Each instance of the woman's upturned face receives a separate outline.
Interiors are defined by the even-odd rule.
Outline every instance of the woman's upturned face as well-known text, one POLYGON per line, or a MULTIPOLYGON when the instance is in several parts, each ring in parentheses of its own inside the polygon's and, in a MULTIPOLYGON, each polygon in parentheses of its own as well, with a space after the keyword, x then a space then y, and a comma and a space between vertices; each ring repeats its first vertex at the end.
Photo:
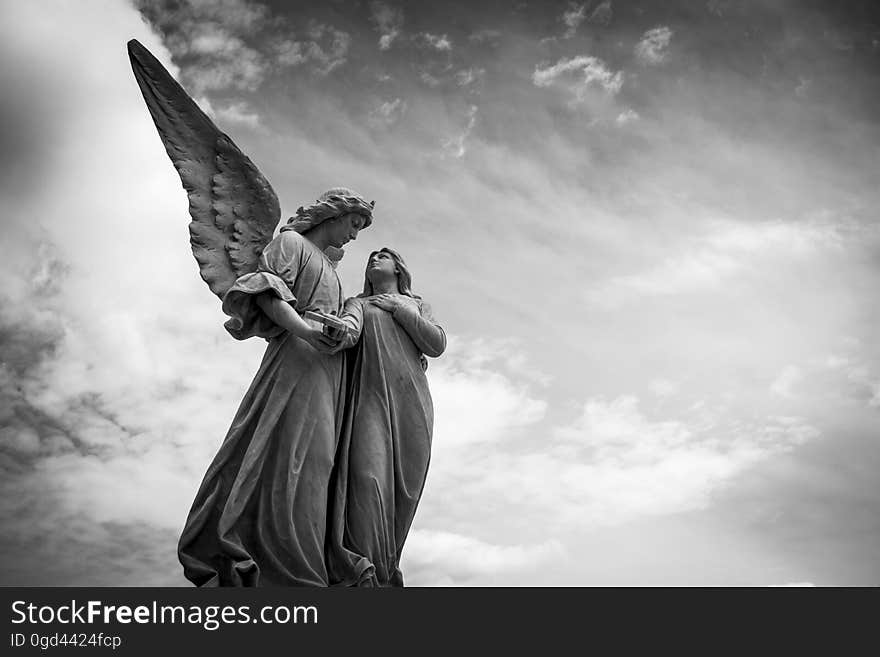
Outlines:
POLYGON ((396 276, 396 263, 389 253, 383 251, 379 251, 372 254, 368 260, 367 275, 371 281, 376 279, 376 277, 385 278, 396 276))

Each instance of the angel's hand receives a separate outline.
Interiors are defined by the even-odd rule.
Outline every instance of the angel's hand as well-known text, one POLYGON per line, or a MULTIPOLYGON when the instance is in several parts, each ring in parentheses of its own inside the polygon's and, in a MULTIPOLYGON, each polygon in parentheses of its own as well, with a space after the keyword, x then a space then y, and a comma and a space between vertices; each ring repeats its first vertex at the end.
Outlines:
POLYGON ((325 335, 321 329, 308 327, 308 331, 298 337, 304 340, 319 352, 326 354, 333 354, 337 352, 341 346, 341 340, 336 339, 329 336, 325 335))
POLYGON ((325 336, 333 340, 342 341, 347 337, 348 332, 348 328, 339 328, 327 325, 328 326, 324 326, 323 331, 325 336))

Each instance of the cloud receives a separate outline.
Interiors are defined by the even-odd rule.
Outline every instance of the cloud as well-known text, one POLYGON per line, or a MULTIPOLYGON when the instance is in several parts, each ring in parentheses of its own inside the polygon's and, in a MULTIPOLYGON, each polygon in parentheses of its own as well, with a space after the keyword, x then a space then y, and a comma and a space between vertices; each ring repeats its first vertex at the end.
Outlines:
POLYGON ((576 34, 578 26, 587 18, 586 9, 586 4, 577 5, 576 3, 570 3, 568 10, 563 13, 562 20, 567 27, 562 38, 571 38, 576 34))
POLYGON ((276 68, 309 64, 317 75, 326 75, 345 63, 351 39, 349 34, 332 26, 313 21, 309 22, 302 37, 294 38, 284 21, 270 15, 269 10, 263 5, 245 0, 225 0, 215 3, 186 0, 179 2, 168 0, 137 0, 136 5, 144 17, 162 36, 175 61, 181 65, 181 76, 195 94, 233 90, 256 91, 276 68))
POLYGON ((594 25, 599 25, 604 27, 609 25, 612 19, 613 14, 612 9, 612 4, 610 0, 606 0, 596 6, 588 15, 587 4, 579 4, 572 2, 569 3, 569 9, 563 13, 561 20, 566 25, 566 29, 563 34, 563 39, 569 39, 575 36, 579 27, 585 20, 594 25))
POLYGON ((351 38, 349 34, 330 25, 312 22, 307 29, 308 40, 296 41, 287 39, 276 43, 275 48, 278 63, 294 66, 302 64, 310 64, 315 72, 319 75, 324 76, 346 63, 348 51, 351 43, 351 38))
POLYGON ((707 5, 706 5, 709 12, 719 17, 723 17, 725 13, 735 6, 733 0, 708 0, 707 5))
POLYGON ((476 118, 479 108, 475 105, 471 105, 467 112, 467 123, 463 131, 457 136, 443 140, 441 144, 444 153, 454 158, 460 159, 467 153, 467 141, 476 123, 476 118))
POLYGON ((797 97, 802 99, 807 97, 810 89, 812 85, 812 80, 801 76, 798 77, 799 82, 795 89, 795 94, 797 97))
POLYGON ((667 259, 655 268, 646 272, 616 277, 598 289, 596 299, 599 300, 609 288, 616 288, 622 293, 631 292, 637 295, 671 295, 697 291, 717 287, 722 281, 741 269, 743 263, 731 255, 723 252, 704 250, 667 259))
POLYGON ((464 69, 457 71, 455 75, 456 82, 460 87, 468 86, 474 83, 482 80, 485 75, 485 69, 474 67, 464 69))
POLYGON ((871 408, 880 408, 880 377, 872 373, 869 365, 863 362, 859 362, 853 357, 844 357, 833 355, 827 358, 821 367, 843 376, 845 380, 827 384, 828 388, 848 390, 848 397, 865 404, 871 408))
POLYGON ((399 97, 389 101, 378 101, 369 114, 368 121, 372 127, 389 127, 397 122, 406 111, 407 107, 407 102, 399 97))
POLYGON ((715 416, 692 419, 650 421, 639 411, 637 397, 625 396, 608 401, 597 397, 586 402, 580 418, 570 426, 557 428, 555 435, 560 441, 554 458, 536 457, 532 460, 549 475, 549 468, 556 468, 561 511, 567 515, 606 523, 641 514, 668 514, 707 507, 712 494, 732 478, 754 464, 818 436, 818 431, 797 418, 768 418, 763 425, 740 427, 735 424, 726 426, 715 416))
POLYGON ((639 120, 640 117, 639 114, 632 109, 628 108, 617 115, 615 122, 619 125, 625 125, 632 122, 639 120))
POLYGON ((371 18, 376 25, 380 34, 379 45, 379 49, 383 51, 390 49, 394 41, 400 34, 403 24, 403 14, 401 10, 393 7, 383 2, 373 2, 370 4, 371 12, 371 18))
POLYGON ((772 384, 770 389, 773 394, 787 398, 793 398, 795 395, 793 389, 796 384, 802 379, 803 375, 800 369, 792 365, 788 365, 782 370, 772 384))
POLYGON ((486 576, 500 574, 509 576, 518 571, 530 571, 560 559, 566 554, 563 546, 557 540, 548 540, 541 543, 529 545, 500 545, 486 542, 473 537, 444 531, 422 530, 413 530, 408 537, 402 561, 402 568, 407 575, 407 583, 416 586, 466 585, 473 582, 485 581, 486 576))
POLYGON ((245 102, 237 102, 221 108, 215 111, 215 116, 221 123, 226 122, 246 126, 252 129, 260 128, 261 124, 259 114, 255 111, 245 102))
POLYGON ((230 89, 253 91, 262 83, 269 70, 269 61, 261 52, 246 43, 246 36, 255 32, 265 24, 269 12, 264 6, 242 0, 226 0, 220 3, 182 2, 178 3, 165 0, 138 0, 134 3, 143 16, 162 36, 173 57, 187 63, 182 69, 183 80, 190 84, 195 94, 230 89))
MULTIPOLYGON (((748 470, 820 436, 819 431, 801 418, 768 416, 750 423, 727 416, 722 409, 703 404, 675 419, 652 420, 640 411, 638 398, 630 395, 609 399, 597 397, 585 401, 580 416, 572 422, 529 432, 526 441, 515 429, 494 428, 495 440, 448 445, 449 435, 439 427, 435 435, 433 463, 422 504, 423 517, 431 519, 431 527, 479 536, 483 526, 469 510, 476 505, 506 519, 503 536, 533 539, 567 532, 590 531, 652 517, 702 510, 710 506, 715 496, 748 470)), ((485 395, 481 395, 470 400, 476 411, 485 395)))
POLYGON ((610 0, 606 0, 597 6, 591 13, 589 18, 589 22, 596 25, 607 26, 611 23, 613 16, 612 4, 610 0))
POLYGON ((494 46, 497 44, 503 34, 502 30, 494 29, 487 29, 489 28, 476 31, 469 34, 468 38, 471 42, 478 43, 488 43, 494 46))
POLYGON ((649 388, 652 393, 659 397, 668 397, 674 395, 678 392, 680 387, 678 383, 665 379, 660 378, 650 381, 649 388))
POLYGON ((440 35, 425 32, 416 35, 417 42, 424 46, 438 51, 449 52, 452 50, 452 44, 447 35, 446 34, 440 35))
POLYGON ((667 50, 674 32, 669 28, 665 26, 661 26, 649 30, 644 33, 641 39, 635 46, 635 53, 638 60, 642 63, 648 65, 658 65, 664 63, 668 55, 667 50))
POLYGON ((567 84, 567 88, 571 90, 579 101, 584 100, 591 88, 599 88, 607 94, 613 96, 619 92, 623 83, 623 75, 622 71, 612 72, 601 59, 591 56, 581 55, 571 58, 562 58, 554 65, 542 67, 537 66, 532 76, 533 84, 539 87, 549 87, 564 78, 568 78, 573 73, 578 73, 582 79, 576 80, 567 84))
POLYGON ((501 441, 517 429, 533 425, 543 418, 547 409, 547 402, 532 396, 527 386, 516 381, 531 377, 531 370, 518 360, 506 360, 512 345, 508 342, 485 341, 463 342, 451 335, 448 349, 441 360, 431 363, 428 374, 436 409, 443 409, 435 418, 435 438, 446 448, 455 448, 501 441))
POLYGON ((714 288, 736 275, 757 271, 764 267, 775 268, 779 265, 778 258, 806 258, 819 251, 839 248, 842 238, 838 224, 823 221, 746 223, 727 220, 705 221, 707 228, 702 235, 682 241, 683 245, 677 254, 663 256, 662 261, 645 270, 633 274, 619 275, 590 287, 585 296, 594 303, 615 305, 631 297, 673 295, 698 292, 714 288))
POLYGON ((781 584, 773 584, 767 586, 771 587, 815 587, 816 584, 806 581, 800 582, 792 582, 781 584))
POLYGON ((288 39, 277 41, 274 45, 274 49, 276 57, 276 61, 283 66, 297 66, 306 62, 308 58, 304 51, 305 49, 303 42, 288 39))

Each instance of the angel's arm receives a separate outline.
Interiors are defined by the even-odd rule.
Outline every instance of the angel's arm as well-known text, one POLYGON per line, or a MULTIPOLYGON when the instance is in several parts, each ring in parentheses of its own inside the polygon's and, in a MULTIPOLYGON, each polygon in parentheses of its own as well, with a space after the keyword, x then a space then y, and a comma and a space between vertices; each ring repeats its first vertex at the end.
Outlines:
POLYGON ((427 357, 439 357, 446 349, 446 336, 444 330, 434 321, 429 305, 425 302, 421 302, 418 307, 414 304, 400 304, 393 312, 393 317, 404 329, 416 345, 427 357))
POLYGON ((277 325, 304 340, 320 351, 329 351, 338 346, 338 342, 323 334, 321 329, 311 327, 290 305, 271 292, 265 292, 256 297, 256 302, 260 309, 277 325))

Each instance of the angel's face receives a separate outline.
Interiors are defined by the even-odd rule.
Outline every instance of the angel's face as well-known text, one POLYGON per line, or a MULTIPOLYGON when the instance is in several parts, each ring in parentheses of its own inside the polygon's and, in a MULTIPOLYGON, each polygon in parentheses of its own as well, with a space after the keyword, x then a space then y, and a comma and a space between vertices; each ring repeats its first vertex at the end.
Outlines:
POLYGON ((356 213, 350 213, 333 219, 329 232, 331 245, 338 248, 342 247, 347 243, 356 239, 357 234, 364 224, 364 217, 356 213))

